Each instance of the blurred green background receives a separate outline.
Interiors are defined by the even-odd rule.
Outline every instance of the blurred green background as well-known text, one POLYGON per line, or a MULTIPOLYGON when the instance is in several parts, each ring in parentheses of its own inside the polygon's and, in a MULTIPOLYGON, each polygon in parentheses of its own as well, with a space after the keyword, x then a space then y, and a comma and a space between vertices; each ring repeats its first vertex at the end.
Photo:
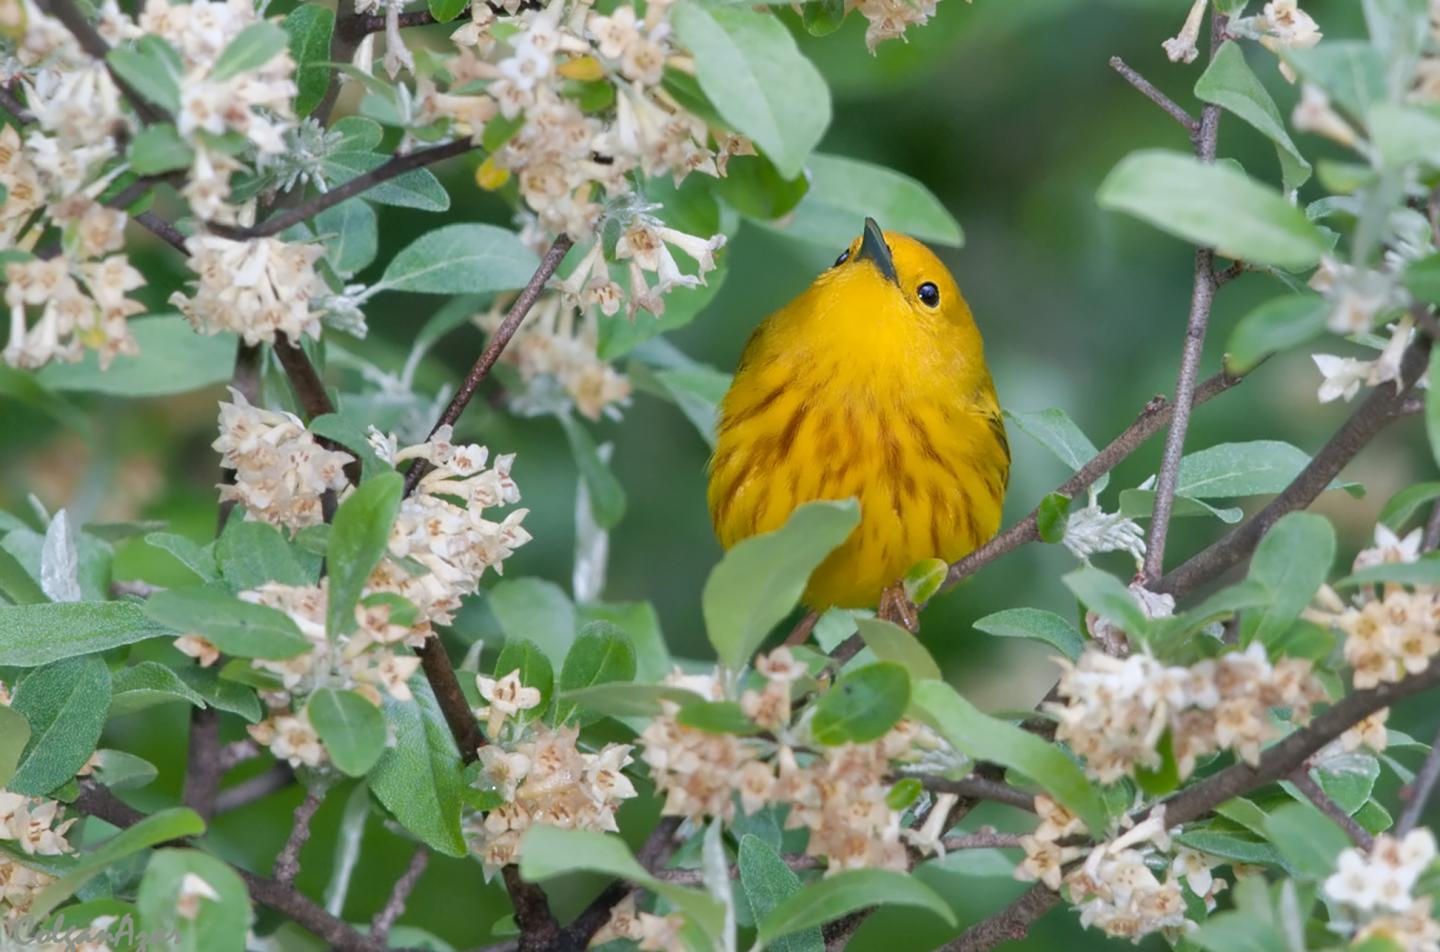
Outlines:
MULTIPOLYGON (((1178 0, 945 0, 931 24, 867 56, 858 16, 834 36, 801 41, 832 83, 836 113, 822 150, 877 162, 905 172, 932 189, 966 229, 966 247, 942 251, 977 314, 1003 405, 1017 411, 1063 407, 1100 446, 1124 428, 1152 395, 1172 391, 1190 290, 1193 250, 1132 220, 1098 210, 1093 197, 1100 180, 1125 153, 1143 147, 1189 148, 1183 130, 1111 72, 1106 61, 1117 53, 1193 112, 1199 110, 1189 90, 1203 68, 1166 62, 1159 43, 1177 30, 1190 4, 1178 0)), ((136 401, 81 399, 97 424, 90 435, 57 428, 53 420, 12 401, 0 404, 0 505, 23 512, 28 492, 89 521, 163 520, 202 543, 213 535, 215 387, 178 398, 136 401)), ((596 435, 615 444, 614 468, 629 497, 628 513, 612 536, 607 601, 652 600, 676 657, 707 657, 699 606, 700 586, 718 557, 703 499, 706 444, 675 406, 638 393, 620 421, 601 424, 596 435)), ((1075 562, 1063 548, 1032 544, 927 608, 921 637, 954 681, 985 709, 1032 706, 1052 684, 1055 670, 1042 649, 979 636, 968 623, 999 608, 1033 605, 1072 615, 1076 607, 1057 578, 1075 562)), ((669 338, 690 357, 729 372, 757 321, 806 285, 853 236, 840 233, 823 249, 746 224, 728 247, 729 276, 708 311, 669 338)), ((519 456, 514 471, 531 512, 526 524, 536 539, 506 564, 506 577, 539 576, 570 588, 577 471, 555 420, 518 418, 476 402, 458 435, 519 456)), ((1319 376, 1305 354, 1268 362, 1247 383, 1196 412, 1188 446, 1251 439, 1285 439, 1313 453, 1344 418, 1346 406, 1315 402, 1319 376)), ((1364 500, 1332 492, 1315 505, 1339 527, 1344 562, 1367 541, 1377 510, 1396 489, 1432 476, 1418 418, 1392 427, 1347 472, 1370 489, 1364 500)), ((435 857, 402 922, 422 923, 457 947, 485 942, 504 905, 497 887, 483 888, 478 865, 435 857)), ((172 802, 179 790, 185 731, 183 708, 168 706, 117 721, 107 742, 149 758, 161 766, 161 780, 133 798, 143 806, 172 802)), ((299 790, 295 788, 220 818, 214 830, 220 850, 262 868, 283 840, 299 790)), ((441 298, 386 294, 371 305, 371 338, 345 346, 388 370, 398 370, 418 325, 445 302, 441 298)), ((409 846, 372 815, 346 912, 353 919, 369 918, 408 858, 409 846)), ((1019 518, 1067 475, 1061 463, 1012 428, 1014 462, 1005 522, 1019 518)), ((1252 274, 1224 288, 1216 302, 1204 367, 1213 373, 1230 329, 1251 307, 1282 289, 1252 274)), ((926 948, 941 940, 938 923, 896 914, 873 916, 852 948, 926 948)), ((333 792, 319 816, 299 884, 316 896, 324 888, 347 787, 333 792)), ((963 923, 995 910, 1020 884, 965 875, 963 868, 934 883, 961 904, 963 923)), ((463 327, 421 369, 422 389, 454 382, 481 346, 480 332, 463 327)), ((444 172, 456 204, 445 220, 509 220, 501 202, 474 189, 468 169, 454 162, 444 172)), ((1255 176, 1279 180, 1272 148, 1233 118, 1222 123, 1220 154, 1239 158, 1255 176)), ((1023 948, 1097 948, 1110 943, 1063 912, 1047 916, 1023 948)), ((1364 26, 1355 0, 1311 0, 1304 5, 1330 37, 1359 36, 1364 26)), ((165 583, 170 566, 153 549, 132 541, 118 546, 117 575, 165 583)), ((381 263, 438 218, 383 207, 381 263)), ((1224 530, 1216 521, 1181 520, 1172 531, 1168 563, 1174 565, 1224 530)), ((1161 450, 1158 438, 1118 470, 1105 501, 1152 474, 1161 450)), ((146 291, 156 309, 186 276, 176 255, 150 245, 144 253, 172 282, 146 291)), ((1273 58, 1251 48, 1252 63, 1287 115, 1298 93, 1280 78, 1273 58)), ((495 630, 479 598, 451 635, 455 651, 495 630)), ((1437 717, 1412 707, 1391 724, 1427 737, 1437 717)), ((1003 811, 980 810, 966 824, 1011 821, 1003 811)), ((1105 557, 1101 564, 1128 576, 1124 558, 1105 557)), ((585 901, 584 883, 560 908, 585 901)), ((645 828, 644 806, 625 817, 645 828)), ((971 872, 995 873, 980 856, 971 872)))

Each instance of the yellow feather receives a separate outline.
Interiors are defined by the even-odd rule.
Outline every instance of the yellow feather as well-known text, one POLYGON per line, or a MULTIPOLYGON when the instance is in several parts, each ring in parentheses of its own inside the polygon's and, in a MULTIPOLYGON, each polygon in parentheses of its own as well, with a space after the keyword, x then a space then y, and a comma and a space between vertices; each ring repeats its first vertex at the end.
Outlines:
POLYGON ((814 500, 859 497, 862 517, 859 527, 812 575, 804 599, 811 608, 870 606, 915 563, 926 558, 958 559, 992 536, 998 527, 1009 468, 1008 445, 980 334, 952 275, 928 248, 907 236, 886 232, 895 280, 861 252, 862 239, 852 242, 846 260, 820 275, 808 289, 761 324, 748 342, 732 385, 721 405, 716 449, 711 461, 708 501, 717 536, 726 548, 752 535, 778 529, 797 505, 814 500), (922 301, 918 289, 929 281, 940 294, 934 307, 922 301))

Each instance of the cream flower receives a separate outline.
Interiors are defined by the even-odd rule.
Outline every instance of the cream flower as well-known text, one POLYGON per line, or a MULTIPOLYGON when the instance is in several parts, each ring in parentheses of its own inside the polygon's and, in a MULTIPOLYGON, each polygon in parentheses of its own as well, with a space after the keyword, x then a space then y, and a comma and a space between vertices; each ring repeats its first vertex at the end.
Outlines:
POLYGON ((514 716, 523 711, 537 707, 541 700, 541 692, 536 688, 523 685, 520 680, 520 673, 518 668, 498 680, 478 675, 476 681, 480 694, 488 703, 487 732, 492 738, 498 735, 507 718, 514 716))

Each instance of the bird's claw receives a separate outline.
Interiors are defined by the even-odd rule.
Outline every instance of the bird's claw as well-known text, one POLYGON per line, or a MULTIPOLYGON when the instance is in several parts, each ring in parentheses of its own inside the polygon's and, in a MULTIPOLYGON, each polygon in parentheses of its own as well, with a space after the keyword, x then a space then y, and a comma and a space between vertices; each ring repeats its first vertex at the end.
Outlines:
POLYGON ((883 590, 878 607, 878 615, 883 620, 890 621, 903 627, 913 635, 919 632, 918 606, 910 600, 901 581, 897 581, 883 590))

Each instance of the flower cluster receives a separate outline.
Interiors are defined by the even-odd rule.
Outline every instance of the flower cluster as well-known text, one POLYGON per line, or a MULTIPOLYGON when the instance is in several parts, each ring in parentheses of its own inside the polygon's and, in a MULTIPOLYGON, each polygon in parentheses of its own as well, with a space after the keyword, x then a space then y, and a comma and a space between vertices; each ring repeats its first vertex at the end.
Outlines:
MULTIPOLYGON (((528 389, 511 398, 519 407, 528 403, 543 404, 545 396, 557 386, 581 414, 594 421, 603 416, 618 416, 619 408, 629 403, 631 388, 630 380, 597 355, 598 319, 593 309, 578 310, 556 295, 547 295, 535 304, 530 315, 503 354, 502 360, 517 367, 528 389)), ((503 320, 506 310, 498 300, 490 310, 476 316, 475 321, 483 329, 493 332, 503 320)))
MULTIPOLYGON (((1377 595, 1372 587, 1359 590, 1352 603, 1346 603, 1327 585, 1317 593, 1316 605, 1306 612, 1306 618, 1344 633, 1343 655, 1352 670, 1355 689, 1367 689, 1425 671, 1440 650, 1440 591, 1424 585, 1412 591, 1398 584, 1384 584, 1377 595)), ((1376 528, 1376 545, 1357 554, 1355 570, 1387 563, 1414 562, 1420 555, 1421 531, 1417 529, 1402 540, 1382 524, 1376 528)))
POLYGON ((903 39, 908 26, 924 26, 935 12, 939 0, 850 0, 846 5, 847 11, 852 8, 858 11, 868 22, 865 38, 867 47, 872 54, 880 43, 892 39, 903 39))
POLYGON ((253 407, 239 391, 231 388, 232 403, 220 402, 219 435, 211 446, 221 454, 222 467, 235 473, 233 482, 219 485, 220 501, 234 501, 245 507, 246 517, 295 530, 322 522, 321 496, 328 490, 341 490, 347 483, 343 468, 354 460, 349 454, 321 447, 300 419, 289 413, 253 407))
MULTIPOLYGON (((472 849, 482 860, 487 878, 518 857, 523 833, 537 823, 565 828, 617 832, 615 814, 623 800, 637 796, 635 788, 621 770, 632 762, 629 745, 608 744, 597 753, 582 753, 577 746, 579 728, 573 726, 553 728, 537 723, 518 742, 490 744, 480 750, 481 778, 487 788, 502 797, 505 802, 483 815, 475 814, 466 823, 472 849)), ((493 723, 497 708, 493 702, 488 711, 493 723)), ((519 678, 517 671, 504 680, 519 678)))
POLYGON ((273 238, 234 241, 212 235, 197 235, 186 240, 190 267, 198 275, 192 295, 176 292, 169 298, 198 330, 211 335, 226 330, 239 334, 248 345, 277 344, 277 335, 283 334, 297 347, 302 336, 319 337, 322 312, 317 300, 329 294, 329 288, 315 270, 316 261, 324 254, 321 246, 286 242, 273 238))
MULTIPOLYGON (((1228 29, 1236 35, 1255 38, 1266 49, 1278 54, 1281 49, 1308 49, 1319 43, 1323 36, 1315 20, 1299 6, 1298 0, 1268 0, 1259 15, 1232 20, 1228 29)), ((1296 77, 1290 66, 1282 60, 1279 71, 1293 84, 1296 77)))
POLYGON ((485 517, 488 510, 520 501, 519 488, 509 474, 514 454, 498 456, 487 469, 489 453, 485 446, 452 444, 450 426, 442 426, 425 442, 399 449, 395 439, 371 430, 371 445, 379 456, 393 466, 409 459, 427 467, 415 490, 403 501, 389 538, 389 559, 383 560, 368 582, 373 589, 397 592, 418 607, 424 619, 443 624, 449 623, 463 596, 474 593, 487 568, 503 571, 503 561, 532 537, 521 525, 529 510, 515 509, 498 522, 485 517), (417 562, 425 573, 413 574, 401 564, 401 560, 417 562))
MULTIPOLYGON (((710 816, 731 822, 738 807, 748 815, 770 804, 788 805, 787 828, 808 828, 807 855, 826 858, 827 874, 858 867, 907 869, 906 839, 921 849, 935 850, 938 836, 906 838, 901 813, 886 802, 896 764, 914 759, 918 751, 937 749, 941 743, 928 728, 903 720, 877 741, 826 746, 811 743, 804 719, 791 725, 791 692, 806 670, 785 647, 757 659, 756 670, 766 681, 763 689, 743 691, 739 703, 746 716, 775 735, 776 741, 703 731, 678 722, 679 706, 668 702, 640 736, 643 760, 650 768, 653 781, 666 798, 662 813, 700 821, 710 816)), ((700 685, 702 696, 714 696, 708 685, 700 685)), ((692 689, 698 685, 671 682, 692 689)))
POLYGON ((1261 746, 1281 732, 1269 717, 1270 708, 1290 708, 1293 722, 1307 721, 1311 704, 1326 697, 1307 660, 1286 657, 1271 664, 1262 645, 1254 642, 1248 649, 1201 661, 1190 667, 1166 666, 1148 654, 1137 653, 1123 659, 1089 649, 1074 664, 1067 662, 1057 690, 1063 701, 1045 705, 1057 719, 1056 738, 1066 742, 1084 761, 1089 774, 1106 783, 1133 774, 1136 768, 1159 769, 1162 758, 1156 747, 1168 731, 1181 779, 1191 775, 1199 759, 1227 748, 1252 765, 1258 762, 1261 746))
MULTIPOLYGON (((126 319, 145 308, 125 295, 146 283, 124 254, 112 254, 94 262, 75 259, 63 253, 52 258, 8 262, 5 268, 5 302, 10 311, 9 337, 1 356, 11 366, 34 369, 54 360, 77 362, 87 348, 97 351, 101 369, 108 367, 118 354, 138 354, 138 347, 126 319)), ((76 225, 83 230, 103 229, 108 235, 102 247, 108 250, 119 247, 123 215, 118 222, 101 206, 91 205, 99 214, 86 213, 76 225)))
POLYGON ((1355 941, 1360 942, 1373 938, 1389 939, 1397 948, 1415 952, 1440 948, 1440 926, 1431 915, 1432 898, 1413 895, 1418 878, 1429 869, 1437 854, 1434 836, 1427 828, 1409 831, 1402 839, 1386 834, 1379 835, 1368 852, 1355 848, 1345 850, 1338 856, 1337 871, 1324 881, 1323 888, 1327 897, 1353 915, 1356 919, 1347 925, 1355 929, 1355 941))
POLYGON ((378 707, 382 702, 381 691, 399 700, 409 701, 412 697, 407 681, 419 669, 419 657, 398 650, 405 646, 417 647, 429 633, 428 625, 408 626, 393 621, 391 604, 380 600, 356 605, 356 628, 347 634, 326 635, 327 580, 313 586, 292 586, 271 582, 241 594, 242 599, 287 613, 310 644, 309 650, 287 660, 252 659, 252 667, 275 676, 276 687, 262 694, 272 714, 265 720, 248 728, 253 738, 293 766, 318 766, 326 760, 318 735, 303 709, 303 700, 321 686, 355 690, 378 707))
MULTIPOLYGON (((63 808, 58 801, 29 797, 0 789, 0 839, 17 846, 27 855, 54 856, 70 852, 71 848, 64 835, 75 819, 61 820, 63 808)), ((0 853, 0 923, 13 921, 24 915, 40 892, 53 881, 52 877, 0 853)))

